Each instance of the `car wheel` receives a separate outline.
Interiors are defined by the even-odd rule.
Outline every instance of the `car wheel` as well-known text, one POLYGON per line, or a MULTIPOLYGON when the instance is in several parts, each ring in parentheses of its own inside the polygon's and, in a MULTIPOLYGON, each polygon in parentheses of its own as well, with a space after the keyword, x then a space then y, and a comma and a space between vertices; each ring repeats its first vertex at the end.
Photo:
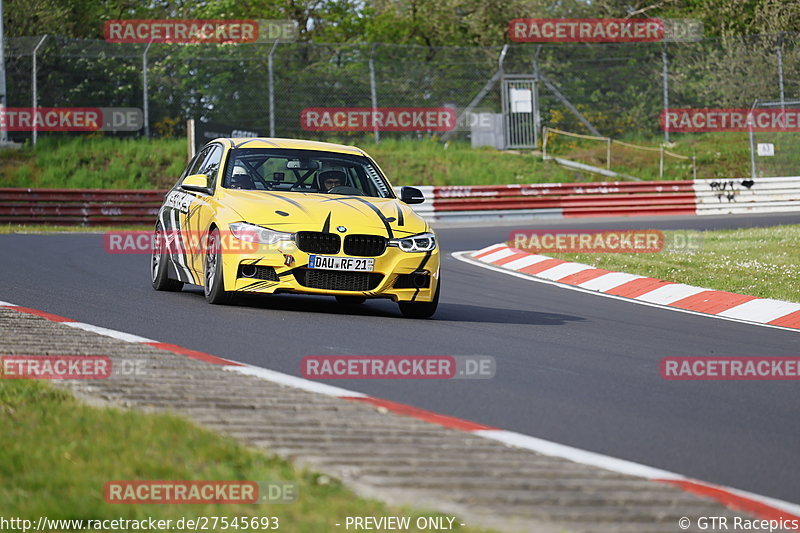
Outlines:
POLYGON ((209 234, 204 266, 204 292, 206 300, 212 304, 223 304, 228 303, 231 299, 231 293, 224 290, 222 258, 220 239, 220 234, 218 228, 213 228, 209 234))
POLYGON ((416 318, 418 319, 429 318, 434 315, 437 310, 440 292, 441 283, 441 279, 440 277, 432 302, 399 302, 398 305, 403 316, 407 318, 416 318))
POLYGON ((183 287, 184 283, 178 280, 169 278, 169 266, 168 264, 169 258, 166 252, 166 241, 163 228, 160 223, 156 226, 151 254, 151 278, 153 289, 160 291, 180 291, 183 287))
POLYGON ((366 297, 356 296, 341 295, 337 295, 336 299, 339 304, 346 305, 358 305, 363 303, 366 301, 366 297))

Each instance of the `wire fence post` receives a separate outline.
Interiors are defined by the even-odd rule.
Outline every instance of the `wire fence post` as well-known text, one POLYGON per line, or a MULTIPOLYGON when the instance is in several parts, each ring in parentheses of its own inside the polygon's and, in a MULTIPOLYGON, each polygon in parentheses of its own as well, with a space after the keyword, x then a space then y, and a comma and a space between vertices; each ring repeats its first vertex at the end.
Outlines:
POLYGON ((780 102, 782 113, 785 109, 785 99, 784 84, 783 61, 782 57, 783 37, 782 31, 778 36, 777 51, 777 57, 779 82, 780 102))
POLYGON ((607 162, 606 166, 609 171, 611 168, 611 156, 612 144, 612 140, 609 136, 609 138, 607 138, 607 162))
POLYGON ((269 114, 270 112, 269 125, 270 137, 276 137, 275 128, 275 114, 274 91, 274 72, 273 59, 276 48, 279 43, 279 39, 276 39, 268 56, 268 79, 269 101, 269 114))
POLYGON ((143 53, 142 59, 143 63, 143 114, 145 135, 146 139, 150 137, 149 112, 148 87, 148 71, 147 54, 152 43, 152 39, 147 45, 143 53))
POLYGON ((539 146, 539 131, 541 127, 541 120, 539 98, 539 56, 542 46, 538 45, 534 56, 534 60, 533 64, 534 68, 533 91, 533 109, 534 131, 534 145, 539 146))
POLYGON ((34 147, 37 143, 38 133, 38 122, 35 118, 37 116, 38 108, 37 73, 38 72, 37 65, 37 54, 39 49, 43 44, 48 36, 45 34, 33 50, 32 59, 32 105, 34 118, 32 135, 32 144, 34 147))
POLYGON ((663 45, 662 54, 662 65, 663 87, 664 132, 665 140, 666 143, 670 143, 669 124, 667 115, 669 106, 668 68, 667 44, 666 41, 663 45))
POLYGON ((374 54, 374 45, 369 60, 370 82, 372 114, 371 115, 375 142, 379 144, 380 138, 380 133, 375 119, 375 115, 377 111, 378 104, 377 103, 377 95, 375 75, 374 60, 373 56, 374 54))
MULTIPOLYGON (((6 86, 5 59, 3 20, 3 0, 0 0, 0 115, 4 114, 7 103, 6 86)), ((0 121, 0 144, 7 143, 8 141, 7 132, 5 128, 5 120, 0 121)))
POLYGON ((660 151, 659 172, 659 177, 663 179, 664 171, 664 153, 665 151, 663 143, 660 147, 660 151))

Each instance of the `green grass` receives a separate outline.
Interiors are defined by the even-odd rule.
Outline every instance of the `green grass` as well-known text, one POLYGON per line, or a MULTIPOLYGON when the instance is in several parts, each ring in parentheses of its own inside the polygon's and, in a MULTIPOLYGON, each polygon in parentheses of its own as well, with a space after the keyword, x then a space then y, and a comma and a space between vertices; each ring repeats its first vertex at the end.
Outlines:
POLYGON ((539 157, 526 153, 504 152, 489 148, 472 149, 467 143, 455 142, 445 145, 434 140, 402 141, 388 139, 376 144, 368 144, 361 146, 377 161, 394 185, 465 185, 518 184, 541 182, 562 182, 575 180, 575 173, 552 163, 543 163, 539 157))
MULTIPOLYGON (((5 516, 36 520, 40 516, 58 519, 170 518, 210 516, 277 516, 280 522, 280 530, 296 532, 332 531, 347 516, 381 516, 400 512, 404 516, 423 516, 419 511, 389 509, 381 503, 358 498, 336 481, 323 475, 296 469, 289 463, 244 446, 232 439, 198 427, 177 416, 89 406, 79 401, 66 391, 47 383, 22 380, 0 380, 0 493, 0 508, 5 516), (109 480, 219 480, 284 481, 297 483, 298 500, 289 504, 193 505, 147 505, 109 504, 104 501, 103 486, 109 480)), ((459 528, 465 532, 478 530, 459 528)))
MULTIPOLYGON (((28 146, 21 149, 0 151, 0 187, 93 188, 127 188, 136 189, 167 188, 174 183, 186 164, 186 141, 182 139, 121 139, 98 136, 74 137, 50 137, 44 136, 35 150, 28 146)), ((539 156, 527 151, 500 151, 489 148, 472 149, 468 143, 461 141, 444 144, 433 139, 403 140, 387 138, 378 143, 361 144, 378 162, 395 185, 459 185, 594 181, 607 179, 597 174, 582 174, 550 162, 544 163, 539 156)), ((674 134, 668 150, 687 156, 697 156, 697 178, 726 178, 749 177, 750 171, 748 138, 746 133, 713 133, 709 134, 674 134)), ((551 135, 547 153, 604 168, 607 164, 605 143, 551 135)), ((632 150, 615 144, 612 150, 612 170, 644 179, 659 179, 659 153, 632 150)), ((759 140, 776 142, 776 158, 759 158, 759 164, 768 174, 784 174, 800 164, 800 151, 788 150, 795 139, 768 138, 763 134, 759 140), (799 161, 793 161, 790 156, 795 152, 799 161), (781 168, 766 168, 780 164, 781 168)), ((692 179, 691 162, 667 159, 663 179, 692 179)), ((623 140, 658 148, 664 137, 630 137, 623 140)), ((329 139, 347 143, 353 140, 329 139)))
MULTIPOLYGON (((613 253, 579 254, 545 254, 556 258, 578 262, 613 271, 619 271, 702 287, 761 297, 800 302, 800 249, 797 245, 800 240, 800 225, 781 226, 699 232, 702 244, 701 248, 694 253, 676 252, 617 254, 613 253)), ((686 232, 666 231, 666 242, 686 232)))
POLYGON ((167 188, 173 184, 186 165, 186 140, 171 140, 163 139, 147 141, 106 137, 77 137, 65 138, 43 137, 35 149, 24 147, 18 150, 7 150, 0 152, 0 187, 80 188, 135 189, 167 188))

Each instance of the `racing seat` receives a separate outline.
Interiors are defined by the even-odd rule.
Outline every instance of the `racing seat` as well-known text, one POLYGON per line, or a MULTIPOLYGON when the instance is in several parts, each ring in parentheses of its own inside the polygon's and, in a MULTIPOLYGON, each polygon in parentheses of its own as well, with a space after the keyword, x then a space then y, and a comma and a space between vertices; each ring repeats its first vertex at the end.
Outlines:
POLYGON ((247 190, 251 190, 255 189, 254 179, 249 175, 245 169, 237 166, 238 167, 234 167, 230 182, 229 188, 234 189, 247 190))

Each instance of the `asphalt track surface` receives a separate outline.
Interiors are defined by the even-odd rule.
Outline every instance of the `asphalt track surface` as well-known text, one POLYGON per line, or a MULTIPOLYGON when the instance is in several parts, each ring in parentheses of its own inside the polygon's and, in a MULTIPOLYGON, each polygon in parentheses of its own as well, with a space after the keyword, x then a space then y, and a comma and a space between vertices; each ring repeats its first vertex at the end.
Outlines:
POLYGON ((298 376, 303 355, 493 355, 496 359, 497 375, 491 380, 334 380, 331 384, 383 398, 684 474, 704 480, 800 503, 800 384, 790 381, 664 381, 659 374, 659 360, 666 356, 797 356, 800 352, 800 333, 675 312, 533 282, 470 265, 452 258, 449 252, 474 249, 505 240, 512 228, 599 228, 714 229, 800 223, 800 214, 712 217, 545 220, 490 227, 441 227, 437 229, 444 255, 442 301, 434 320, 401 319, 396 304, 378 299, 356 307, 340 307, 333 298, 292 295, 241 298, 232 306, 209 306, 196 286, 179 293, 156 292, 150 287, 148 255, 108 255, 98 234, 0 235, 0 300, 6 301, 298 376))

